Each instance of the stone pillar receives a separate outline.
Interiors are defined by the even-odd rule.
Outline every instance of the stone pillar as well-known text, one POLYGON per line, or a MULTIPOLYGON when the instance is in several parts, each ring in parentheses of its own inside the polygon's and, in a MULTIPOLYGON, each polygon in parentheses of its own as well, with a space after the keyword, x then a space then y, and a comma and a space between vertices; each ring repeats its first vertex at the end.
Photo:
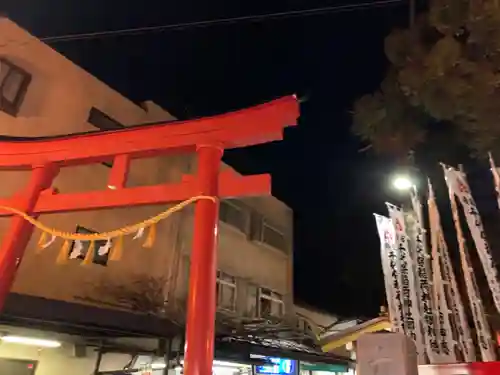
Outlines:
POLYGON ((378 333, 366 334, 360 337, 357 343, 357 375, 418 375, 418 370, 416 348, 412 340, 403 334, 397 333, 391 333, 378 333))

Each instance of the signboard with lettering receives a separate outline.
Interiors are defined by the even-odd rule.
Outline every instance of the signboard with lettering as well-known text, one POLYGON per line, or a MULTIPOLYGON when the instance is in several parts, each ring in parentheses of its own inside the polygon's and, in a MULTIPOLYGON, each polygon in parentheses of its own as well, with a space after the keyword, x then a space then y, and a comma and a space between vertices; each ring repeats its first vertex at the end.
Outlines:
POLYGON ((259 365, 255 366, 255 374, 270 375, 296 375, 298 371, 297 361, 295 360, 282 358, 272 357, 265 357, 264 359, 267 363, 263 365, 259 365))

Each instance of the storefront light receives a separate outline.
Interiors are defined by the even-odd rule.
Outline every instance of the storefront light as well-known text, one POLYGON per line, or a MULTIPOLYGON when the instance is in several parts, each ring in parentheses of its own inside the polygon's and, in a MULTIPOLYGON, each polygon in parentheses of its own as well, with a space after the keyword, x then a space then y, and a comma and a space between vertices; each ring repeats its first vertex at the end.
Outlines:
POLYGON ((151 366, 152 370, 156 370, 163 369, 167 366, 166 365, 165 363, 152 363, 151 366))
POLYGON ((32 346, 47 348, 57 348, 61 346, 61 344, 59 341, 43 339, 9 335, 8 335, 0 337, 3 342, 32 346))
MULTIPOLYGON (((213 362, 213 366, 216 367, 236 368, 251 368, 251 365, 239 363, 225 361, 215 360, 213 362)), ((184 364, 184 360, 179 361, 182 365, 184 364)))
POLYGON ((222 367, 241 368, 249 368, 252 366, 245 364, 237 363, 224 361, 214 360, 213 363, 214 366, 222 367))

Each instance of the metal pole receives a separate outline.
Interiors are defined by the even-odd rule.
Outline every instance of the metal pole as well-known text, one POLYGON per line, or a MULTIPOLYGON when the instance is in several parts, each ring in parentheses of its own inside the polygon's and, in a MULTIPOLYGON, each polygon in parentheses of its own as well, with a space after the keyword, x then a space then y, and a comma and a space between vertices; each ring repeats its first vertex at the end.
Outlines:
MULTIPOLYGON (((216 249, 218 225, 218 202, 207 200, 202 200, 196 203, 194 223, 194 234, 191 258, 189 292, 187 307, 186 342, 185 361, 184 366, 186 375, 211 375, 214 351, 215 318, 216 314, 216 272, 217 266, 216 249)), ((218 177, 223 149, 217 145, 203 145, 198 147, 198 167, 197 176, 199 187, 199 194, 218 197, 218 177)))
MULTIPOLYGON (((33 230, 33 226, 22 218, 18 216, 12 216, 9 227, 2 240, 0 251, 0 311, 3 309, 6 298, 10 291, 15 278, 16 273, 32 234, 33 230)), ((18 204, 16 208, 28 214, 34 209, 41 192, 50 186, 54 177, 56 176, 58 169, 52 165, 45 165, 41 166, 33 167, 29 181, 24 191, 20 192, 17 200, 18 204)))

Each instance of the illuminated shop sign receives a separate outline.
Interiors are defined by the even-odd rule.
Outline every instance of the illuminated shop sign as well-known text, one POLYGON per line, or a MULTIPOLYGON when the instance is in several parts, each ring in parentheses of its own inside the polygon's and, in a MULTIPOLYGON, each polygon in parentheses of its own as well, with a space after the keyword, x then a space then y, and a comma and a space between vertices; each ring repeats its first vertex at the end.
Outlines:
POLYGON ((263 365, 255 366, 255 373, 265 375, 292 375, 296 374, 297 370, 297 361, 289 359, 278 358, 274 357, 264 357, 265 361, 269 364, 263 365))

